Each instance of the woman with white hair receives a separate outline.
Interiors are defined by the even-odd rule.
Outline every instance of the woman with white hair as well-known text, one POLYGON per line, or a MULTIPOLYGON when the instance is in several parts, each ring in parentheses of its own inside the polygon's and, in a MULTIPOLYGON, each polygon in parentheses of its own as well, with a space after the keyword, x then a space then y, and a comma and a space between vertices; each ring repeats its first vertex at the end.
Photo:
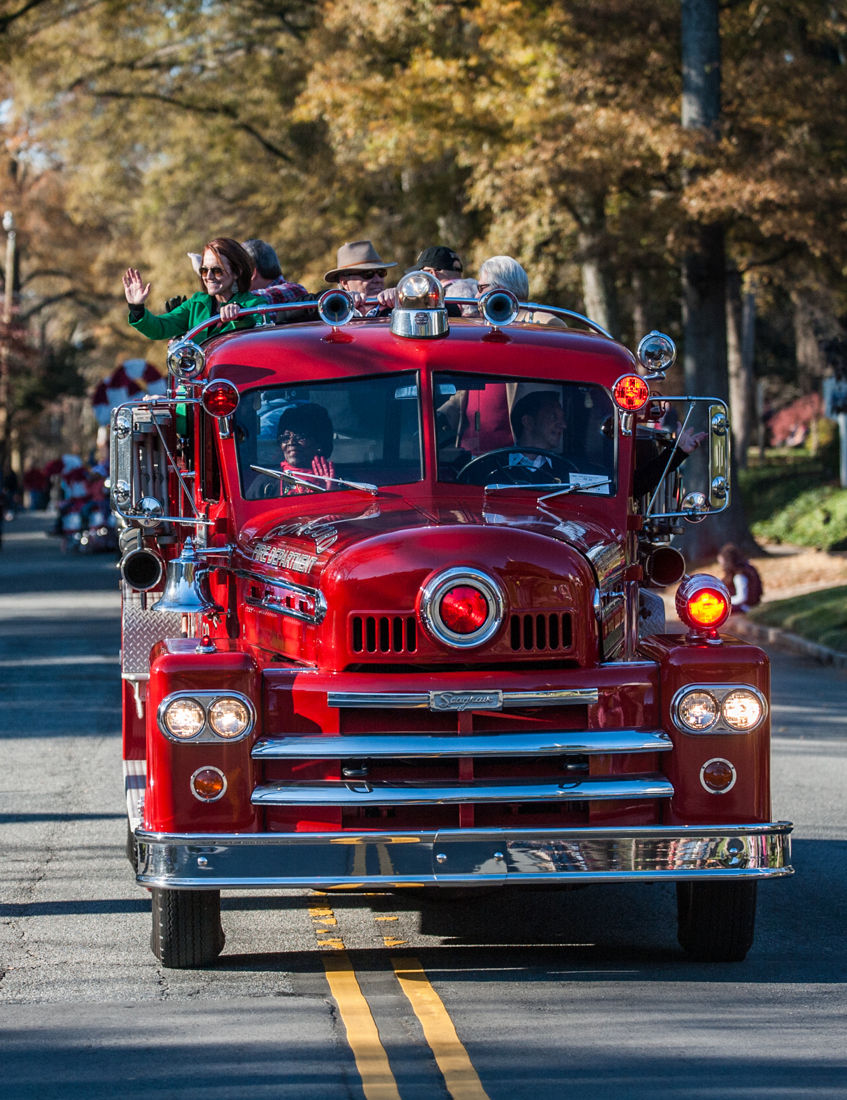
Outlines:
MULTIPOLYGON (((477 297, 481 297, 485 293, 492 289, 504 289, 512 292, 519 301, 529 301, 529 279, 526 271, 519 262, 510 256, 498 255, 485 260, 480 268, 477 297)), ((517 320, 563 328, 567 327, 561 319, 549 313, 522 309, 518 312, 517 320)))
MULTIPOLYGON (((473 299, 478 298, 478 289, 477 280, 470 278, 452 280, 445 288, 444 294, 445 300, 460 298, 467 299, 473 299)), ((463 316, 479 316, 479 311, 477 305, 461 304, 458 308, 463 316)))

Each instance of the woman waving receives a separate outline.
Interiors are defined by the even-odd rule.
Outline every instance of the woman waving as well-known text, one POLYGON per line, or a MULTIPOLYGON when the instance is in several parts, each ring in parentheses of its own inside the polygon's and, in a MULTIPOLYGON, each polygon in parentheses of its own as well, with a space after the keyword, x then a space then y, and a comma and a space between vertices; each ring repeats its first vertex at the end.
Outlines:
MULTIPOLYGON (((216 238, 205 246, 199 271, 201 290, 169 312, 157 315, 150 312, 145 305, 151 286, 144 282, 138 270, 131 268, 124 273, 123 282, 126 299, 129 304, 129 323, 149 339, 169 339, 181 335, 203 322, 218 316, 222 324, 215 332, 228 331, 238 327, 236 320, 241 310, 267 303, 249 291, 253 267, 250 257, 238 242, 230 238, 216 238)), ((251 326, 257 323, 260 314, 244 318, 243 325, 251 326)))

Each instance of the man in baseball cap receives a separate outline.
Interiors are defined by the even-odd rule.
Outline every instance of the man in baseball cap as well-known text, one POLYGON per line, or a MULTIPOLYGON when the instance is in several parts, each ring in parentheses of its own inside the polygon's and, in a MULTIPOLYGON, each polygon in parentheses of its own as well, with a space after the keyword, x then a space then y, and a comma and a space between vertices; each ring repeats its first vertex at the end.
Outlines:
POLYGON ((462 276, 463 266, 460 256, 453 250, 445 246, 431 246, 422 250, 416 261, 416 269, 426 270, 435 275, 444 287, 449 286, 452 281, 462 276))

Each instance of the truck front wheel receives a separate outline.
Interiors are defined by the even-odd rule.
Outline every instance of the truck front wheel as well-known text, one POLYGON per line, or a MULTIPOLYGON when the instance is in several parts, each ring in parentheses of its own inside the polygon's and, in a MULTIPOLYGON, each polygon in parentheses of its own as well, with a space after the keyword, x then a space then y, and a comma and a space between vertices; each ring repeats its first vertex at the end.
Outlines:
POLYGON ((689 955, 700 961, 725 962, 742 961, 752 945, 754 936, 757 882, 742 881, 738 882, 677 882, 678 942, 689 955))
POLYGON ((200 967, 212 963, 222 951, 225 940, 220 918, 220 891, 186 891, 152 888, 152 920, 151 947, 154 954, 166 968, 187 968, 200 967))

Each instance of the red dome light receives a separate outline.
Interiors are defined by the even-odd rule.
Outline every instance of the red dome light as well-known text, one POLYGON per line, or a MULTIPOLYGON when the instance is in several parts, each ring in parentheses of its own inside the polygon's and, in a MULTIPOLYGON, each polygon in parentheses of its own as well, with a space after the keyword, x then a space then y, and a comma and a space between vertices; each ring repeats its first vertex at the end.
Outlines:
POLYGON ((238 405, 240 396, 238 391, 232 383, 225 379, 221 379, 208 383, 202 392, 202 403, 205 410, 211 415, 218 418, 229 416, 234 412, 238 405))
POLYGON ((707 574, 696 574, 684 579, 677 591, 675 600, 677 613, 685 624, 695 630, 716 631, 729 617, 731 607, 729 591, 722 582, 707 574))
POLYGON ((469 585, 459 585, 450 589, 442 596, 439 609, 441 620, 448 629, 458 634, 467 635, 474 633, 484 625, 489 615, 489 605, 484 595, 477 589, 469 585))
POLYGON ((716 590, 705 589, 687 601, 688 614, 695 624, 704 627, 714 627, 725 620, 727 611, 727 604, 723 595, 716 590))

